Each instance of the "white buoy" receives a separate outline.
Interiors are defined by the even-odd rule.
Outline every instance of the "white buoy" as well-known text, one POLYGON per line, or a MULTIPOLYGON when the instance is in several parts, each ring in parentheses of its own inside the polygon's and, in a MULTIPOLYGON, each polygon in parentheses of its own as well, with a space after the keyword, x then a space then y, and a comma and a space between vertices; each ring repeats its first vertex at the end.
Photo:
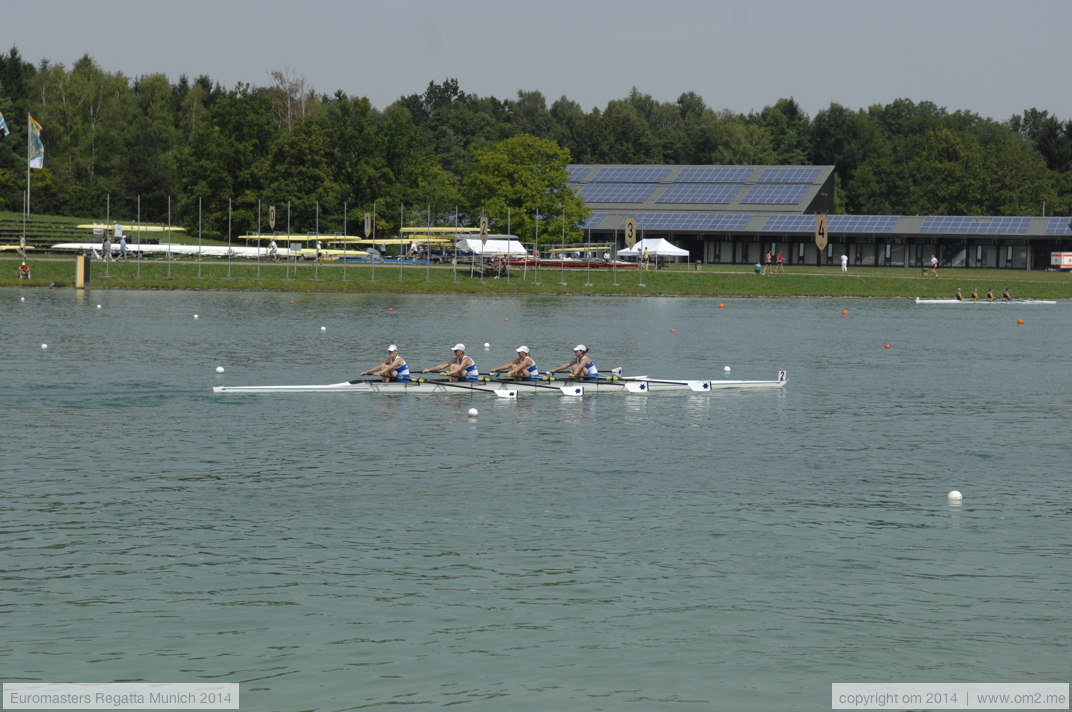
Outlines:
POLYGON ((320 329, 322 331, 326 331, 326 326, 321 326, 320 329))
POLYGON ((47 343, 44 343, 40 345, 42 350, 47 350, 48 348, 48 347, 47 343))
POLYGON ((216 369, 216 373, 219 374, 223 374, 225 371, 224 367, 220 366, 219 365, 216 369))
POLYGON ((25 297, 20 297, 20 301, 23 302, 25 302, 25 297))
POLYGON ((490 344, 487 342, 486 341, 483 345, 483 346, 485 349, 489 349, 490 348, 490 344))
POLYGON ((470 408, 468 411, 468 416, 472 418, 474 418, 478 416, 479 415, 479 411, 475 408, 470 408))
POLYGON ((961 492, 957 490, 953 490, 948 493, 947 497, 950 502, 959 502, 963 500, 963 496, 961 492))
POLYGON ((102 307, 102 305, 98 304, 96 306, 97 309, 101 309, 102 307))
POLYGON ((194 314, 193 317, 194 319, 198 319, 199 317, 199 315, 198 314, 194 314))
POLYGON ((724 366, 723 371, 727 373, 731 372, 731 367, 729 366, 724 366))

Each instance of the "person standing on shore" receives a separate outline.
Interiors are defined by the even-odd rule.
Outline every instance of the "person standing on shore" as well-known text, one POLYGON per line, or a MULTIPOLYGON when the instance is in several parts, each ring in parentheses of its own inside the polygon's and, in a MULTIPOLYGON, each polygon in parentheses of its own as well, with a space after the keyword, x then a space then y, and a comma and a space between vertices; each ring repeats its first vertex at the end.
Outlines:
POLYGON ((938 265, 938 259, 933 253, 930 259, 931 271, 933 275, 937 278, 939 276, 937 271, 938 265))
POLYGON ((840 258, 841 264, 841 272, 847 272, 848 258, 847 254, 842 254, 840 258))

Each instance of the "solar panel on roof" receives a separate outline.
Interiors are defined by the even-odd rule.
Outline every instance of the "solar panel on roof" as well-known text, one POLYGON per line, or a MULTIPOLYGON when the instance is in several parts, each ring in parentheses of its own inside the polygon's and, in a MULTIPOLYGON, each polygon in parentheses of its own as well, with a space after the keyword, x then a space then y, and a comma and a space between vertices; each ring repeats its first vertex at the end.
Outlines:
POLYGON ((1032 218, 1024 217, 992 217, 938 216, 926 217, 920 229, 920 233, 971 234, 1025 234, 1032 218))
POLYGON ((813 187, 810 185, 754 185, 739 202, 747 204, 795 204, 800 202, 813 187))
POLYGON ((693 167, 681 169, 674 180, 675 183, 742 183, 748 180, 754 171, 754 167, 693 167))
POLYGON ((715 204, 724 204, 731 203, 744 186, 740 184, 687 184, 675 183, 668 186, 655 202, 660 203, 715 204))
POLYGON ((585 221, 580 228, 587 230, 588 229, 596 229, 607 213, 592 213, 585 221))
POLYGON ((893 231, 900 216, 866 215, 832 215, 829 221, 829 230, 837 232, 865 232, 876 233, 893 231))
MULTIPOLYGON (((707 231, 726 231, 743 229, 751 219, 752 215, 697 213, 647 213, 634 216, 639 230, 657 230, 661 229, 676 230, 707 231)), ((624 218, 619 227, 624 228, 624 218)))
POLYGON ((805 167, 767 167, 756 181, 758 183, 813 183, 823 173, 823 168, 805 167))
POLYGON ((616 165, 614 166, 603 166, 592 180, 592 182, 658 182, 664 179, 669 173, 671 169, 667 167, 653 166, 638 166, 616 165))
POLYGON ((1072 218, 1066 217, 1053 217, 1048 220, 1045 232, 1048 235, 1072 235, 1072 227, 1069 226, 1072 222, 1072 218))
MULTIPOLYGON (((856 232, 877 233, 892 232, 898 220, 898 216, 866 216, 832 215, 829 219, 829 232, 856 232)), ((768 218, 760 229, 764 231, 799 232, 813 232, 815 228, 815 215, 775 215, 768 218)))
POLYGON ((584 165, 568 165, 567 169, 571 181, 580 181, 592 170, 592 166, 584 165))
POLYGON ((576 194, 587 202, 598 203, 620 203, 633 202, 640 203, 645 201, 658 185, 647 183, 589 183, 579 186, 576 190, 576 194))
POLYGON ((768 217, 760 229, 766 231, 801 232, 812 232, 815 228, 815 215, 777 215, 768 217))

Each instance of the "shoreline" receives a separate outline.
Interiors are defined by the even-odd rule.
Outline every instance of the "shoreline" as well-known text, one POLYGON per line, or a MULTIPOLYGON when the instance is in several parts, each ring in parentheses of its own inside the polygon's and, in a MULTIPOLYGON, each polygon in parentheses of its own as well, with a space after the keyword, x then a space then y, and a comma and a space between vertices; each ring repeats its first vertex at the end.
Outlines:
MULTIPOLYGON (((646 272, 632 270, 594 270, 557 268, 514 270, 506 277, 479 276, 467 266, 406 264, 290 263, 259 263, 208 261, 167 261, 148 259, 119 262, 92 262, 86 292, 121 289, 191 291, 240 291, 318 293, 509 295, 576 297, 673 297, 736 298, 757 297, 832 298, 951 298, 958 287, 965 293, 974 288, 982 293, 991 288, 997 294, 1008 287, 1014 298, 1072 300, 1072 273, 953 268, 940 269, 940 277, 922 276, 913 268, 858 267, 845 274, 837 267, 801 266, 771 275, 757 275, 751 266, 705 266, 699 270, 681 264, 646 272)), ((75 257, 30 257, 31 281, 16 278, 19 259, 6 256, 0 259, 0 287, 35 289, 48 288, 75 289, 75 257)))

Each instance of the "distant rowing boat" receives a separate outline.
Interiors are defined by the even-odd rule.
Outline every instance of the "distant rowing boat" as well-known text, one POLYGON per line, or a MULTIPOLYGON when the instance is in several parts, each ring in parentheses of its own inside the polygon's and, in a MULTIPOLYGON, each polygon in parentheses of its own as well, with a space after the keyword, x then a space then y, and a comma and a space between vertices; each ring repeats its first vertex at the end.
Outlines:
POLYGON ((967 299, 960 300, 953 298, 921 298, 917 297, 914 301, 918 304, 1017 304, 1021 305, 1028 304, 1057 304, 1056 300, 1020 299, 995 299, 991 300, 985 299, 977 299, 979 300, 967 299))
POLYGON ((670 391, 709 392, 722 389, 755 389, 784 387, 789 381, 785 371, 779 371, 777 378, 772 380, 657 379, 646 376, 601 378, 594 380, 574 380, 506 381, 490 380, 453 382, 420 380, 383 382, 371 380, 314 385, 214 386, 213 393, 362 393, 415 394, 486 393, 501 398, 514 398, 519 394, 555 394, 567 396, 582 396, 587 393, 602 392, 641 394, 670 391))

